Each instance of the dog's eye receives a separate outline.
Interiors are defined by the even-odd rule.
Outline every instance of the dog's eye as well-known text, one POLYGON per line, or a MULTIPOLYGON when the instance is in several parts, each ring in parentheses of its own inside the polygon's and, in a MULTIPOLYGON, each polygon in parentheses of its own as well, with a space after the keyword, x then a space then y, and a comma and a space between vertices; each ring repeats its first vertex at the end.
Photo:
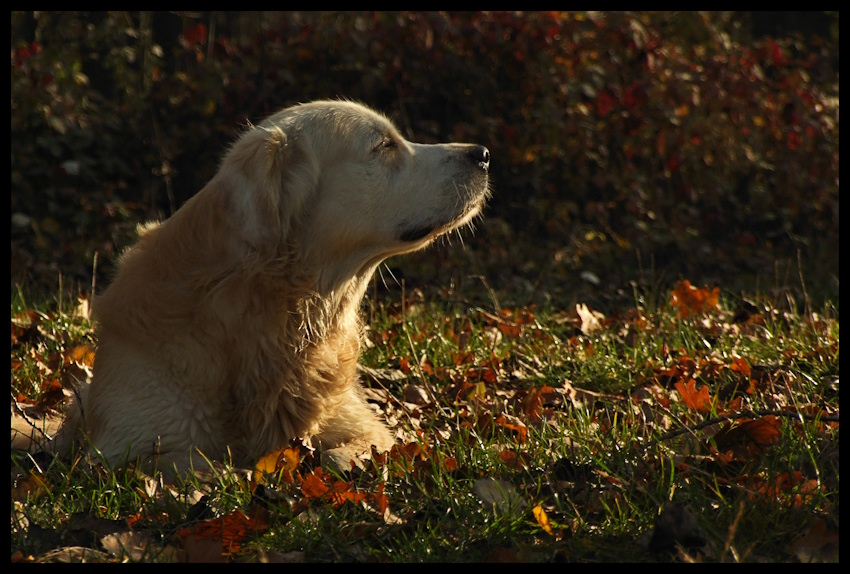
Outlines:
POLYGON ((396 141, 390 137, 384 137, 375 148, 375 151, 392 150, 397 149, 398 145, 396 141))

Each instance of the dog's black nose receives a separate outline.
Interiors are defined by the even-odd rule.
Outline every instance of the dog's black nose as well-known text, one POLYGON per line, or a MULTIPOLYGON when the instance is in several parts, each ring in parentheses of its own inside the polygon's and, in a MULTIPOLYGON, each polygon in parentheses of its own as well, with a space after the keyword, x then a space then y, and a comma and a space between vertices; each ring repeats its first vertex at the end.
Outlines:
POLYGON ((489 169, 490 155, 489 149, 484 146, 480 145, 475 145, 470 148, 468 152, 469 156, 484 167, 484 169, 489 169))

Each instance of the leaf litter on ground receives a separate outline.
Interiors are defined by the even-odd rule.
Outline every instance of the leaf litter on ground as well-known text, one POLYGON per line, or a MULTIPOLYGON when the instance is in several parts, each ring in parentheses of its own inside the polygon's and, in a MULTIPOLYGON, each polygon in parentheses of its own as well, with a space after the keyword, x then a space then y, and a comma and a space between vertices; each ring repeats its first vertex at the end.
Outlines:
MULTIPOLYGON (((635 309, 608 317, 579 304, 573 313, 551 313, 541 318, 535 307, 494 312, 472 309, 465 319, 431 323, 427 312, 389 317, 390 329, 372 329, 362 372, 370 402, 385 413, 400 441, 389 453, 372 453, 371 464, 340 475, 324 472, 301 440, 265 456, 233 483, 220 481, 229 468, 219 466, 189 498, 153 477, 139 480, 145 512, 124 512, 126 527, 99 535, 101 554, 71 551, 41 555, 83 560, 310 560, 300 549, 281 553, 257 543, 266 536, 323 507, 344 513, 356 508, 389 529, 404 532, 417 528, 423 503, 459 487, 467 490, 483 510, 524 516, 529 531, 563 542, 582 532, 589 536, 615 517, 623 504, 656 507, 656 519, 644 525, 640 546, 655 553, 675 545, 697 555, 734 545, 696 544, 709 538, 688 505, 662 501, 676 491, 704 484, 706 496, 720 487, 727 495, 740 493, 747 505, 796 507, 811 505, 829 521, 831 499, 837 500, 837 480, 812 472, 803 464, 791 473, 765 469, 765 458, 790 438, 805 439, 804 432, 837 439, 837 321, 810 313, 801 316, 748 302, 729 312, 721 308, 716 290, 700 289, 682 281, 671 293, 669 312, 635 309), (794 393, 814 374, 829 377, 821 401, 809 392, 794 393), (245 492, 240 503, 210 504, 227 483, 245 492), (162 526, 177 527, 176 536, 154 542, 148 535, 162 526), (618 462, 603 456, 623 451, 638 459, 618 462), (398 496, 413 485, 420 496, 398 496), (627 385, 615 380, 625 373, 631 380, 627 385)), ((17 394, 34 408, 51 413, 57 404, 46 383, 56 376, 64 389, 73 369, 90 365, 94 350, 84 329, 78 337, 56 336, 49 314, 23 311, 13 318, 13 381, 34 363, 41 394, 17 394)), ((13 478, 13 531, 36 533, 26 505, 58 489, 53 476, 32 470, 13 478)), ((832 528, 815 527, 784 547, 788 558, 831 559, 832 528)), ((838 469, 837 455, 816 455, 816 461, 838 469)), ((350 556, 364 557, 369 553, 359 544, 350 556)))

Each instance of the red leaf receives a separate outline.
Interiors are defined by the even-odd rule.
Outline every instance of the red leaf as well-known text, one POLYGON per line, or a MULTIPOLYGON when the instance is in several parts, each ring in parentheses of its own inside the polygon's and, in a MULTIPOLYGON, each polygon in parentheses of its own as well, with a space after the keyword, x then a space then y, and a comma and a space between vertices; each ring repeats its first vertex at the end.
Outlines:
POLYGON ((630 111, 635 111, 644 105, 646 101, 645 93, 641 85, 636 82, 634 82, 626 88, 624 96, 625 104, 630 111))
POLYGON ((262 506, 254 505, 249 510, 247 514, 240 509, 221 517, 204 521, 189 527, 180 528, 178 535, 182 540, 192 536, 196 539, 202 539, 209 538, 221 542, 223 552, 233 552, 240 549, 243 541, 250 535, 264 532, 269 529, 270 525, 266 510, 262 506))
POLYGON ((194 46, 201 43, 205 42, 207 38, 207 26, 203 23, 199 23, 186 29, 183 35, 187 44, 190 46, 194 46))
POLYGON ((675 383, 675 388, 679 393, 688 408, 700 412, 706 412, 710 410, 712 401, 706 385, 701 386, 699 390, 696 389, 696 380, 690 379, 686 384, 680 381, 675 383))
POLYGON ((778 67, 784 66, 786 62, 781 48, 775 40, 770 39, 768 46, 770 51, 770 57, 772 60, 774 65, 778 67))
POLYGON ((614 107, 615 101, 611 94, 606 90, 601 90, 598 94, 596 100, 596 109, 599 116, 604 117, 608 115, 614 107))
POLYGON ((528 467, 528 455, 524 453, 518 453, 512 450, 504 450, 499 453, 499 457, 502 463, 512 470, 522 470, 528 467))

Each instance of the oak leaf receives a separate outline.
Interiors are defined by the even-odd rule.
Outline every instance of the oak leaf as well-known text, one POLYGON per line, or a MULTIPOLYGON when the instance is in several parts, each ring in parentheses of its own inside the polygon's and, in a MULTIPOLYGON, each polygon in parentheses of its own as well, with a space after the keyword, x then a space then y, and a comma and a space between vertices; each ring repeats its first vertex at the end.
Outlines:
POLYGON ((700 412, 707 412, 711 409, 712 399, 708 392, 708 387, 705 385, 701 386, 699 390, 696 389, 696 381, 690 378, 686 384, 680 381, 676 382, 674 386, 682 398, 683 401, 688 408, 700 412))
POLYGON ((781 426, 779 418, 773 415, 767 415, 758 419, 744 422, 734 426, 728 426, 717 433, 714 437, 715 442, 719 451, 724 452, 731 450, 739 460, 745 460, 754 454, 761 454, 770 446, 779 441, 781 426))
POLYGON ((705 288, 699 288, 692 286, 688 280, 681 280, 671 292, 671 306, 676 307, 678 311, 679 318, 684 319, 697 315, 716 308, 719 301, 719 288, 716 287, 710 291, 705 288))

